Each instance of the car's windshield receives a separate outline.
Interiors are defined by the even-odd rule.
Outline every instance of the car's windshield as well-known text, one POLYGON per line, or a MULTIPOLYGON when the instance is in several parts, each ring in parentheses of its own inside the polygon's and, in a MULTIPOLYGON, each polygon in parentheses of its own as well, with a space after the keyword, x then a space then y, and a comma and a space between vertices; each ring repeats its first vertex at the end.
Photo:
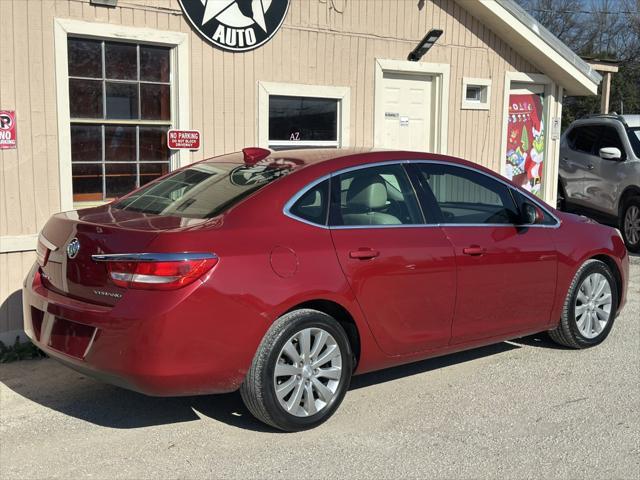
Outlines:
POLYGON ((195 218, 210 218, 220 214, 260 188, 290 172, 293 166, 291 162, 268 160, 251 165, 224 163, 200 163, 186 169, 178 171, 114 203, 115 208, 149 214, 195 218))
POLYGON ((640 158, 640 127, 634 127, 628 129, 629 140, 630 142, 636 157, 640 158))

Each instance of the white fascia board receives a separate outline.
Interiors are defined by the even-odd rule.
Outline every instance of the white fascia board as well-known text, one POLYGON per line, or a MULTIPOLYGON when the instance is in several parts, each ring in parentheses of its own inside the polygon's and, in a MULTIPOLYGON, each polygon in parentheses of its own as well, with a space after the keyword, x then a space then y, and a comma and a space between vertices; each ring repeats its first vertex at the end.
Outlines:
MULTIPOLYGON (((596 95, 599 81, 590 78, 545 41, 542 37, 520 19, 513 15, 496 0, 456 0, 461 6, 486 25, 497 35, 507 42, 517 52, 538 68, 541 72, 547 75, 563 86, 568 95, 596 95)), ((599 75, 594 78, 601 79, 599 75)))

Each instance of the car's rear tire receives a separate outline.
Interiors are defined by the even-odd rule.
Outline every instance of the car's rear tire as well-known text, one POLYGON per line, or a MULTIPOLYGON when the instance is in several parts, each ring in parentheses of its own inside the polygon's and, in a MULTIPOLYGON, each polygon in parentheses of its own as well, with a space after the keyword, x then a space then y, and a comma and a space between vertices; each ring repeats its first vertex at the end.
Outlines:
POLYGON ((640 196, 633 196, 626 200, 622 206, 620 220, 620 230, 628 250, 635 253, 640 252, 640 196))
POLYGON ((349 386, 353 367, 353 357, 348 338, 342 326, 330 316, 322 312, 309 309, 301 309, 286 314, 274 322, 263 338, 240 390, 243 401, 251 413, 262 422, 285 431, 298 431, 313 428, 327 420, 338 408, 349 386))
POLYGON ((580 349, 594 346, 604 341, 609 334, 615 320, 618 302, 616 282, 612 273, 606 264, 598 260, 588 260, 577 271, 571 284, 564 304, 560 322, 556 328, 549 331, 549 335, 557 343, 572 348, 580 349))

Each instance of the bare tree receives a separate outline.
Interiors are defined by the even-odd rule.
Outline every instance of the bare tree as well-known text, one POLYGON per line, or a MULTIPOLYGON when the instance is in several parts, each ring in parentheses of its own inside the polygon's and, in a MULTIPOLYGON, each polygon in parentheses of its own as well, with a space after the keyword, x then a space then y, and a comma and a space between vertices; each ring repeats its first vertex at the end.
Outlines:
MULTIPOLYGON (((611 103, 612 109, 633 113, 640 113, 640 0, 520 0, 523 6, 544 26, 580 55, 595 58, 617 60, 621 71, 613 76, 611 103)), ((574 119, 586 114, 598 112, 599 101, 597 97, 565 98, 563 112, 563 125, 567 125, 574 119)))

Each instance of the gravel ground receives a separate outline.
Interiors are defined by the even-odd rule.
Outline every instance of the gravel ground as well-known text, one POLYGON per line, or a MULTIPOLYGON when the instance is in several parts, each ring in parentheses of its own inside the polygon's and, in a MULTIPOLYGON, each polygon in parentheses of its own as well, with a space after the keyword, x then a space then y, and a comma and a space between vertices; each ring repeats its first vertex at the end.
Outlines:
POLYGON ((295 434, 275 433, 255 421, 244 408, 238 394, 173 399, 151 398, 95 382, 48 359, 0 365, 0 477, 5 478, 243 478, 401 478, 640 478, 640 257, 633 258, 629 301, 605 344, 586 351, 561 350, 541 335, 357 377, 342 406, 330 421, 313 431, 295 434))

